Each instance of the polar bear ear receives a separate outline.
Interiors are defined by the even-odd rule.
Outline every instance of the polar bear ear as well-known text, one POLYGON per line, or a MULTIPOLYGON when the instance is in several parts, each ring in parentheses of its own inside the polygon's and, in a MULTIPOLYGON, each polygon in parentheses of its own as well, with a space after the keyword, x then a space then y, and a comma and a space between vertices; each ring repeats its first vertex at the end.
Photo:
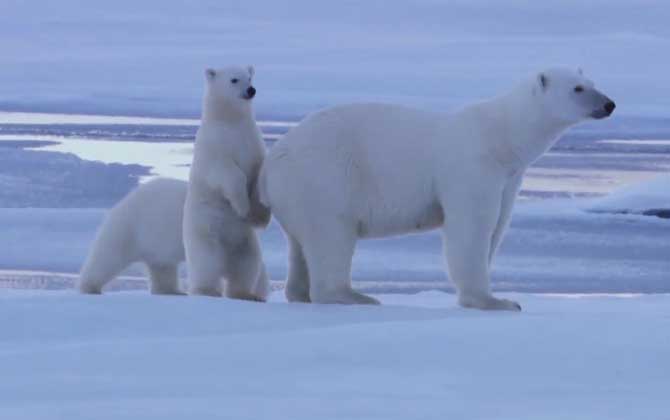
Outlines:
POLYGON ((216 72, 214 69, 208 68, 205 71, 206 80, 211 81, 216 77, 216 72))
POLYGON ((540 73, 537 78, 538 79, 538 83, 542 89, 543 91, 547 89, 549 81, 547 77, 544 73, 540 73))
POLYGON ((248 65, 247 68, 248 72, 251 78, 252 77, 255 75, 255 70, 253 65, 248 65))
POLYGON ((578 67, 577 72, 580 76, 583 76, 583 69, 580 67, 578 67))

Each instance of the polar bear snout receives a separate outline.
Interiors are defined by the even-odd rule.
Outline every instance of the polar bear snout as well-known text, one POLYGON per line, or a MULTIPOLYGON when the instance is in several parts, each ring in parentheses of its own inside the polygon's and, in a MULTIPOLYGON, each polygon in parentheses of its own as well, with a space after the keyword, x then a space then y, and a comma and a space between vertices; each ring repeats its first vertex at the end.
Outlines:
POLYGON ((249 86, 246 91, 245 99, 251 99, 255 96, 256 92, 256 90, 253 86, 249 86))
POLYGON ((605 97, 605 102, 602 108, 594 110, 591 114, 591 117, 595 119, 600 119, 605 118, 611 115, 616 107, 616 103, 607 97, 605 97))

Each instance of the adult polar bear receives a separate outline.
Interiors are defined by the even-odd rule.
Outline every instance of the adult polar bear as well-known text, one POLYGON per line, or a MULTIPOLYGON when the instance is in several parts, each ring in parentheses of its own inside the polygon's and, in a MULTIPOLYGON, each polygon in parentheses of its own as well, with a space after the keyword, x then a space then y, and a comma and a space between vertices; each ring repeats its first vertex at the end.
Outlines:
POLYGON ((269 206, 286 233, 290 249, 289 271, 286 289, 287 300, 322 303, 377 303, 375 299, 352 290, 350 277, 352 256, 358 238, 382 237, 443 227, 449 275, 457 289, 461 306, 484 309, 521 310, 519 303, 492 296, 489 283, 490 265, 506 228, 525 169, 547 150, 568 127, 590 118, 604 118, 612 113, 616 105, 579 72, 552 68, 522 83, 508 94, 469 106, 453 114, 437 114, 394 105, 366 104, 341 106, 325 110, 310 116, 275 145, 264 161, 260 188, 261 201, 269 206))

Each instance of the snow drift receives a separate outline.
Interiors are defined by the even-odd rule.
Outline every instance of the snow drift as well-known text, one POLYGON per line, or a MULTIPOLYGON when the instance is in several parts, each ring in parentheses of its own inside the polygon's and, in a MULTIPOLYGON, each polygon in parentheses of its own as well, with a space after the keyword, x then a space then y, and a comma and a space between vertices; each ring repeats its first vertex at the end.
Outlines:
POLYGON ((475 419, 556 420, 569 418, 597 420, 664 419, 667 413, 667 391, 670 386, 667 356, 670 352, 670 299, 669 295, 642 296, 556 296, 506 295, 524 304, 524 313, 505 314, 459 309, 452 295, 432 291, 415 295, 378 295, 384 306, 376 307, 286 304, 276 295, 273 303, 259 304, 223 299, 190 297, 155 297, 140 293, 122 293, 103 296, 81 296, 68 292, 26 292, 0 290, 0 317, 6 321, 0 331, 0 418, 30 420, 185 419, 322 419, 475 419))
POLYGON ((603 198, 596 200, 589 208, 590 211, 598 212, 639 214, 656 216, 664 218, 670 218, 670 174, 665 174, 656 177, 648 181, 624 187, 615 191, 603 198))

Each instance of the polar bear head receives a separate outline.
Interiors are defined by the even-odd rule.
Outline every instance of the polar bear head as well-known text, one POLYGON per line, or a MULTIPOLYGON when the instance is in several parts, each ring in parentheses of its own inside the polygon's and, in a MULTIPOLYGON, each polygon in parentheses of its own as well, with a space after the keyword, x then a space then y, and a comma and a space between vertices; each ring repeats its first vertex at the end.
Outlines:
POLYGON ((555 119, 567 124, 574 124, 587 119, 600 119, 610 116, 615 108, 615 103, 608 97, 596 89, 593 82, 585 77, 581 70, 573 70, 557 68, 545 71, 538 74, 534 83, 533 92, 535 97, 540 103, 541 109, 555 119))
POLYGON ((207 101, 206 106, 221 108, 220 111, 224 111, 239 110, 248 108, 252 99, 256 95, 256 90, 251 83, 255 72, 253 66, 230 66, 217 69, 209 68, 205 70, 206 86, 206 97, 207 101))

